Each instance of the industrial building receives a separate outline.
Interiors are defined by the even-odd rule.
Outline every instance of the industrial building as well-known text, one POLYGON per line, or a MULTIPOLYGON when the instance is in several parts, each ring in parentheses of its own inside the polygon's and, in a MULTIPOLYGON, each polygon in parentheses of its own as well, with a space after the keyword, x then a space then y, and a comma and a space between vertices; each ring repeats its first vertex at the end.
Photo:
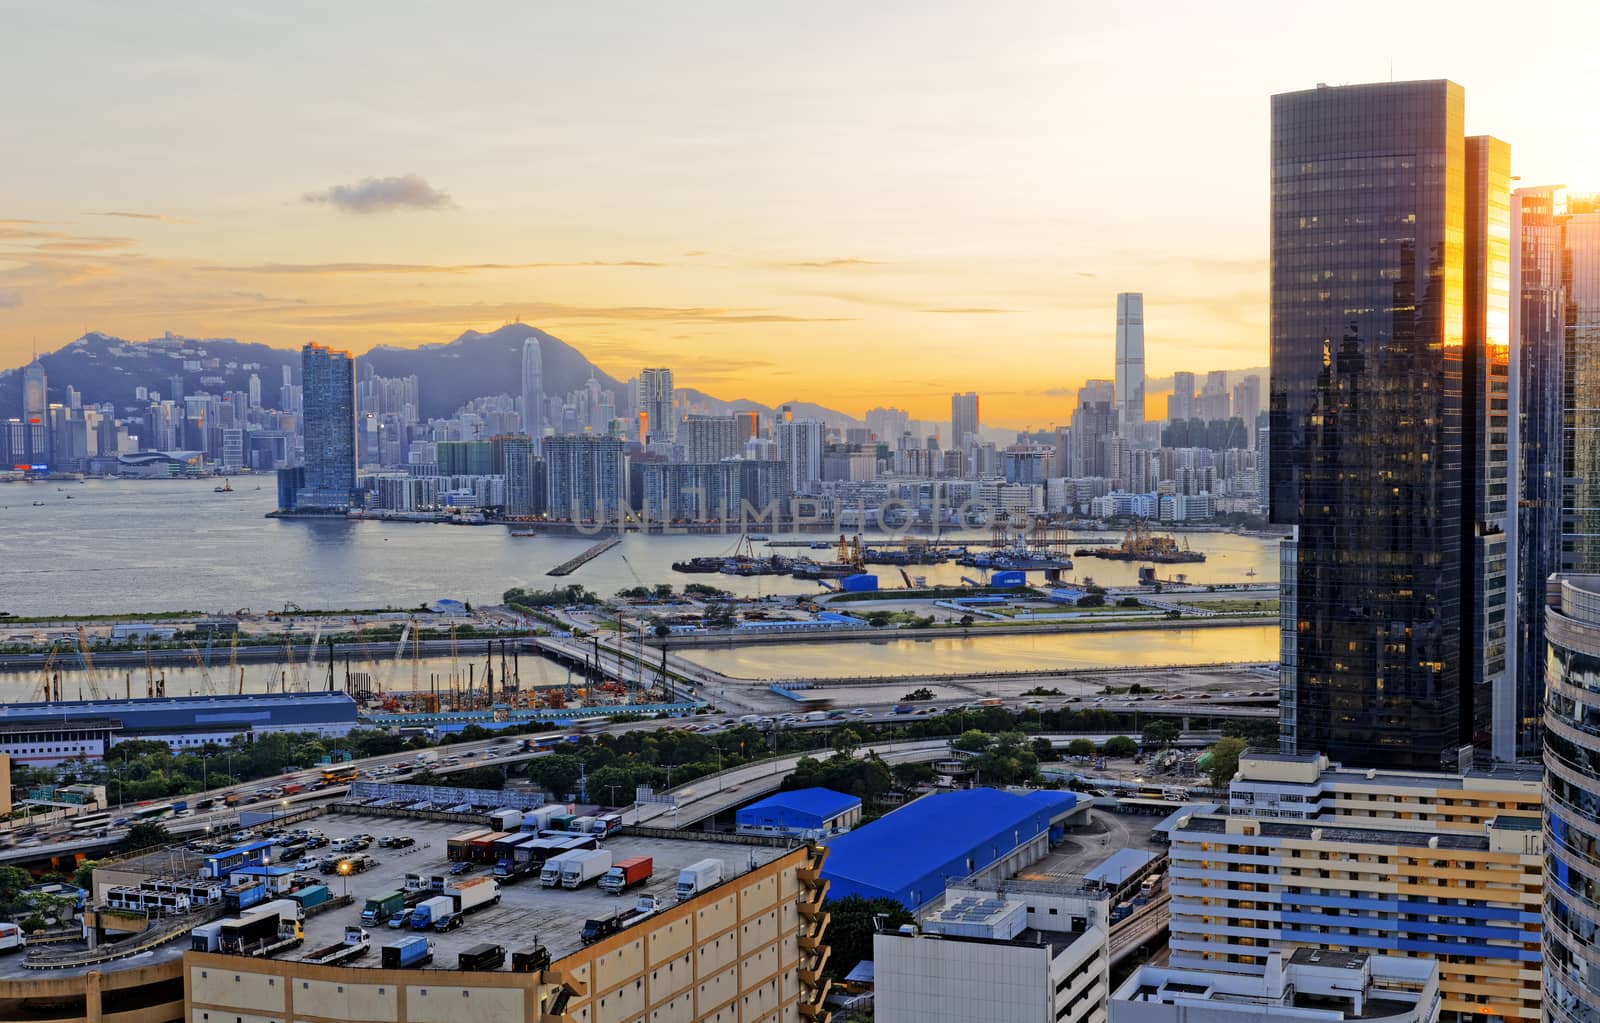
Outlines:
POLYGON ((119 741, 134 739, 167 742, 175 751, 280 731, 340 738, 357 726, 357 708, 351 696, 337 692, 296 693, 107 699, 81 701, 14 703, 0 706, 0 750, 19 762, 35 766, 49 766, 74 759, 99 760, 119 741))
POLYGON ((1462 1023, 1469 1019, 1538 1020, 1541 1006, 1541 909, 1544 895, 1539 782, 1508 772, 1488 776, 1343 770, 1317 754, 1246 754, 1230 791, 1230 813, 1183 815, 1170 832, 1170 965, 1177 969, 1266 977, 1274 958, 1303 948, 1438 960, 1442 1020, 1462 1023))
POLYGON ((775 835, 805 838, 820 838, 848 831, 860 822, 862 803, 861 798, 815 787, 778 793, 736 811, 736 829, 738 834, 775 835))
POLYGON ((823 876, 831 883, 830 897, 890 898, 913 910, 943 895, 948 880, 958 880, 998 864, 1038 859, 1064 832, 1064 824, 1078 805, 1074 794, 1042 790, 1021 795, 995 789, 980 788, 927 795, 831 842, 829 860, 823 876))

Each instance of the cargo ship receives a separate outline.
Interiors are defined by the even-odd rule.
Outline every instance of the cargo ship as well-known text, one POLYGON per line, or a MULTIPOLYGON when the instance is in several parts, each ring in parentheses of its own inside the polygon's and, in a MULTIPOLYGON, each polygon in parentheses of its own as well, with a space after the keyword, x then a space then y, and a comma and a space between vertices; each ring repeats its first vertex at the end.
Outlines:
POLYGON ((1164 564, 1189 563, 1200 563, 1206 560, 1206 554, 1191 549, 1186 539, 1181 544, 1171 537, 1152 534, 1144 523, 1140 523, 1127 530, 1123 541, 1120 546, 1088 549, 1081 549, 1075 552, 1079 556, 1087 556, 1110 560, 1141 561, 1164 564))

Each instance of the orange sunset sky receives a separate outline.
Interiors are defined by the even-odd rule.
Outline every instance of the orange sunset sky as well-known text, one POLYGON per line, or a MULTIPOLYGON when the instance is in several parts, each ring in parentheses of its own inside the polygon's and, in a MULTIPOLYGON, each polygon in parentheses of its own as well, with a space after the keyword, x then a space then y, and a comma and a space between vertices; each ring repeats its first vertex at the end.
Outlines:
POLYGON ((435 342, 521 318, 571 342, 616 376, 672 365, 680 382, 726 398, 811 399, 852 413, 894 403, 928 419, 947 419, 952 390, 981 391, 986 424, 1043 427, 1062 420, 1084 378, 1111 375, 1115 292, 1145 292, 1149 375, 1266 365, 1268 96, 1318 83, 1449 76, 1467 88, 1467 129, 1508 139, 1523 182, 1591 185, 1600 155, 1584 74, 1600 21, 1594 4, 1528 3, 1516 8, 1517 45, 1489 27, 1513 19, 1501 4, 883 3, 739 4, 93 3, 73 1, 8 8, 0 83, 9 99, 0 146, 0 368, 95 329, 138 340, 170 331, 293 346, 312 339, 354 349, 435 342))

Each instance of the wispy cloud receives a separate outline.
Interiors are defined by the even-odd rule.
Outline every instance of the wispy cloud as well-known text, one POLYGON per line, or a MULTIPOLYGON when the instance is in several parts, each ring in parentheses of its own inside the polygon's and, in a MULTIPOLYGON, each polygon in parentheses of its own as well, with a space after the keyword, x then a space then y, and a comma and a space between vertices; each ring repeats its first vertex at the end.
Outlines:
POLYGON ((0 309, 20 307, 23 303, 21 292, 14 289, 0 289, 0 309))
POLYGON ((63 240, 41 242, 37 247, 43 251, 84 253, 113 251, 130 248, 138 244, 135 239, 120 237, 82 237, 63 240))
POLYGON ((449 195, 433 187, 420 176, 412 174, 394 177, 369 177, 354 185, 336 185, 319 192, 306 193, 303 197, 305 202, 321 205, 330 205, 343 212, 363 215, 410 209, 444 209, 454 205, 449 195))
POLYGON ((193 223, 193 221, 178 217, 162 214, 112 210, 114 211, 92 211, 86 214, 90 216, 99 216, 152 221, 164 223, 183 224, 193 223))
POLYGON ((768 265, 778 268, 789 269, 849 269, 885 265, 879 261, 860 258, 835 258, 834 259, 807 261, 788 261, 776 262, 768 265))
POLYGON ((494 271, 565 268, 657 268, 668 264, 641 260, 590 260, 574 262, 446 264, 413 264, 357 262, 294 264, 272 263, 248 265, 203 265, 195 268, 207 272, 248 273, 291 275, 410 274, 460 274, 484 271, 494 271))
POLYGON ((1009 313, 1015 311, 1007 309, 983 307, 948 307, 946 308, 928 308, 920 310, 923 312, 937 314, 964 315, 984 315, 1009 313))
POLYGON ((633 323, 752 324, 791 324, 847 321, 836 318, 814 317, 785 314, 769 310, 710 307, 592 306, 524 302, 465 305, 423 305, 398 307, 386 304, 310 307, 292 314, 298 324, 329 326, 370 323, 442 324, 453 325, 495 319, 502 322, 519 317, 525 321, 550 322, 575 321, 633 323))

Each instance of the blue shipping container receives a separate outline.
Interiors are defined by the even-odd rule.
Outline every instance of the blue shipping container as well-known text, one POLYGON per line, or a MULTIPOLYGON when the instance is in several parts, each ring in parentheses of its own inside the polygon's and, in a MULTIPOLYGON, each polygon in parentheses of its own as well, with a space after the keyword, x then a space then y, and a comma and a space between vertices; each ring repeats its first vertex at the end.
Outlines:
POLYGON ((1025 571, 1009 570, 992 573, 989 582, 989 586, 1006 588, 1013 587, 1021 587, 1026 585, 1026 575, 1025 571))
POLYGON ((878 580, 876 576, 868 573, 863 573, 845 577, 840 584, 843 592, 872 592, 878 590, 878 580))

